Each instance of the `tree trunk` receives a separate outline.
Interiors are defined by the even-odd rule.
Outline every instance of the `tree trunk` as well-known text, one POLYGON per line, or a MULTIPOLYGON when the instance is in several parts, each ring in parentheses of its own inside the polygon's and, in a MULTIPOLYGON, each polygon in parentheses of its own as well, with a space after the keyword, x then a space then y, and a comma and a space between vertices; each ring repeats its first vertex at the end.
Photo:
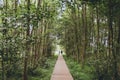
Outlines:
POLYGON ((82 46, 83 46, 82 51, 82 56, 81 54, 82 62, 83 66, 84 65, 86 53, 87 41, 87 23, 86 10, 86 2, 84 2, 82 6, 82 19, 83 23, 82 21, 83 27, 82 31, 83 29, 83 33, 82 37, 83 35, 82 46))
POLYGON ((29 43, 30 45, 29 41, 30 33, 30 0, 27 0, 27 26, 26 39, 27 39, 26 44, 26 50, 24 62, 24 73, 23 80, 28 80, 27 71, 28 69, 27 68, 28 64, 27 66, 28 62, 28 56, 30 48, 29 43))
POLYGON ((100 5, 96 6, 96 10, 97 18, 97 53, 95 53, 96 55, 97 58, 99 54, 99 38, 100 40, 99 31, 100 24, 99 15, 99 6, 100 5))
POLYGON ((112 53, 113 59, 113 66, 114 76, 113 74, 114 80, 118 80, 118 75, 117 64, 117 60, 116 53, 114 51, 114 47, 113 34, 113 18, 112 13, 113 15, 112 4, 112 0, 110 0, 108 5, 109 9, 108 7, 109 11, 108 21, 109 31, 109 53, 112 53))

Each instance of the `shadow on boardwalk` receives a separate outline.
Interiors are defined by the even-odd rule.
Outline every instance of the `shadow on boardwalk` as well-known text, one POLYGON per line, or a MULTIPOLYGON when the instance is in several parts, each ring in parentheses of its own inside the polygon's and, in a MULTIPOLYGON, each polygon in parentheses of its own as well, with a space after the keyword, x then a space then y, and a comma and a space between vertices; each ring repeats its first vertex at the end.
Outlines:
POLYGON ((56 62, 53 73, 51 77, 51 80, 73 80, 73 78, 70 73, 68 68, 62 55, 60 55, 59 54, 58 59, 56 62))

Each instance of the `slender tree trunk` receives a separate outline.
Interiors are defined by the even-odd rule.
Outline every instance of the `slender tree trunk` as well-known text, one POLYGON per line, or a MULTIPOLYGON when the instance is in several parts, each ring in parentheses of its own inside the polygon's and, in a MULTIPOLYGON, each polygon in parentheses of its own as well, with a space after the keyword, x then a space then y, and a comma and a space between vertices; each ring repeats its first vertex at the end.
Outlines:
MULTIPOLYGON (((2 17, 2 22, 3 26, 5 29, 3 29, 2 33, 3 31, 3 36, 4 42, 5 44, 2 43, 3 46, 7 44, 6 33, 7 35, 7 27, 6 29, 7 26, 7 18, 6 20, 7 15, 8 5, 8 0, 5 0, 4 6, 5 4, 5 9, 3 8, 2 10, 2 14, 6 16, 3 18, 2 17), (5 12, 7 13, 4 13, 5 12)), ((1 61, 2 71, 2 78, 0 79, 5 80, 6 80, 6 76, 5 65, 4 57, 6 56, 3 54, 8 52, 6 52, 7 50, 7 49, 3 47, 3 50, 1 51, 2 63, 1 61)))
POLYGON ((115 51, 114 53, 114 48, 113 35, 113 18, 112 13, 113 15, 112 4, 112 0, 110 0, 108 5, 109 9, 108 7, 109 11, 108 23, 109 27, 109 50, 110 48, 109 53, 112 53, 113 59, 113 66, 114 76, 113 74, 114 80, 118 80, 118 76, 117 65, 117 59, 115 51))
POLYGON ((82 60, 82 64, 84 65, 86 52, 87 42, 87 23, 86 10, 86 2, 84 2, 82 6, 82 19, 83 23, 82 21, 83 27, 82 31, 83 29, 83 38, 82 45, 83 45, 82 52, 82 56, 81 54, 82 58, 81 56, 82 60))
POLYGON ((117 57, 118 59, 117 54, 120 55, 118 54, 120 51, 120 17, 118 20, 118 32, 117 43, 116 52, 113 54, 115 54, 114 57, 115 61, 114 59, 114 66, 115 72, 114 70, 115 73, 114 74, 115 80, 119 80, 120 78, 119 79, 118 68, 118 64, 117 57))
POLYGON ((99 17, 99 6, 100 5, 96 6, 96 10, 97 18, 97 53, 95 53, 96 55, 97 58, 99 54, 99 43, 100 39, 99 41, 100 38, 99 33, 100 22, 99 17))
MULTIPOLYGON (((117 40, 118 46, 116 51, 119 52, 120 52, 120 18, 119 16, 118 25, 118 36, 117 40)), ((116 52, 116 54, 117 54, 117 53, 116 52)))
POLYGON ((28 80, 27 72, 28 68, 27 70, 28 62, 28 56, 30 48, 29 43, 30 45, 29 41, 30 33, 30 16, 29 18, 30 14, 30 0, 27 0, 27 15, 28 13, 27 18, 27 26, 26 39, 27 37, 26 46, 26 50, 24 62, 24 73, 23 80, 28 80))
MULTIPOLYGON (((1 56, 2 60, 1 64, 2 68, 2 74, 1 72, 2 76, 1 75, 2 78, 0 79, 5 80, 5 70, 4 66, 5 68, 4 61, 4 47, 3 50, 1 52, 1 56)), ((2 45, 4 45, 3 43, 2 45)), ((4 34, 3 35, 4 37, 4 34)))

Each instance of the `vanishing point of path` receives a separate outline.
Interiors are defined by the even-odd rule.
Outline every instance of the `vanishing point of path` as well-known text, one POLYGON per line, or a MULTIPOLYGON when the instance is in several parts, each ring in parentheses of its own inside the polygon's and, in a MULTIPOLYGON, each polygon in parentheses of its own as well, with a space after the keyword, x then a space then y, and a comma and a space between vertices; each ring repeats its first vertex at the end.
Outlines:
POLYGON ((51 77, 51 80, 73 80, 73 77, 72 77, 66 64, 62 55, 60 55, 59 54, 58 59, 55 65, 53 73, 51 77))

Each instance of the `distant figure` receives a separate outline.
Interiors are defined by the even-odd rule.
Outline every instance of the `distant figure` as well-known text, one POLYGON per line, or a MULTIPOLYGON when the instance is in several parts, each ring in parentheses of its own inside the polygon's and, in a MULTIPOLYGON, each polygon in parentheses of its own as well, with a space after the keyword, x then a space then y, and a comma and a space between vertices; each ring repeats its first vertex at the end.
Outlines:
POLYGON ((63 50, 59 51, 59 55, 62 55, 63 51, 61 51, 63 50))
POLYGON ((59 56, 61 53, 61 51, 59 51, 59 56))
POLYGON ((61 49, 61 56, 63 52, 62 51, 61 49))

